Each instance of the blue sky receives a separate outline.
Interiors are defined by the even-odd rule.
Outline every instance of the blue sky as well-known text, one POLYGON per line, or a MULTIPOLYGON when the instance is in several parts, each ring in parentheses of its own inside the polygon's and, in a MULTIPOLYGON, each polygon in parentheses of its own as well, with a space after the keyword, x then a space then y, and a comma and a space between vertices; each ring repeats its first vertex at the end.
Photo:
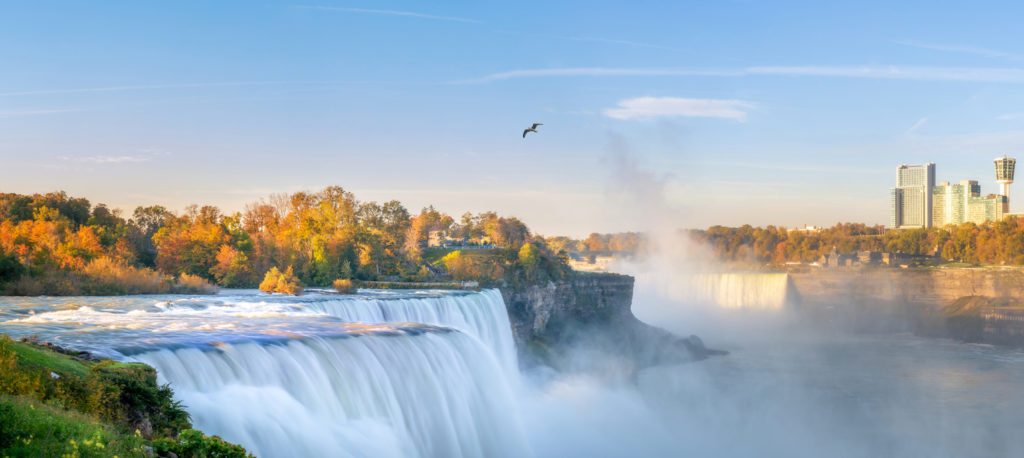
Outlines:
POLYGON ((493 5, 479 2, 30 2, 0 3, 0 191, 28 193, 60 189, 130 211, 136 205, 158 203, 178 210, 190 203, 213 203, 230 212, 271 193, 342 185, 364 200, 401 199, 412 211, 432 202, 447 212, 495 210, 523 218, 536 232, 582 236, 592 231, 637 230, 664 223, 694 227, 714 224, 797 225, 850 221, 886 223, 887 195, 899 163, 937 162, 938 180, 980 179, 984 192, 995 192, 992 158, 1024 151, 1024 54, 1019 3, 860 2, 846 6, 828 2, 566 2, 493 5), (523 140, 522 129, 534 121, 546 124, 523 140))

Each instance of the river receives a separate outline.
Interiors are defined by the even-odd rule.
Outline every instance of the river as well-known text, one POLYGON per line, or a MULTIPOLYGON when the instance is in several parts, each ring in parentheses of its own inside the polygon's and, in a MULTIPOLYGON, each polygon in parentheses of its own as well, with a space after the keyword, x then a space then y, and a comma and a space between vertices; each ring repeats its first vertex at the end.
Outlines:
POLYGON ((640 282, 635 306, 638 318, 680 332, 698 332, 709 346, 729 350, 729 355, 691 364, 647 368, 636 374, 561 374, 539 369, 517 370, 508 318, 498 291, 475 293, 431 291, 362 291, 355 297, 313 293, 299 298, 228 289, 215 296, 153 296, 70 298, 0 298, 0 331, 16 337, 38 334, 40 339, 118 359, 147 362, 158 369, 161 383, 170 383, 191 414, 196 427, 242 444, 259 456, 679 456, 1022 456, 1024 437, 1018 431, 1024 417, 1024 352, 899 334, 861 335, 824 331, 769 310, 754 311, 679 303, 650 293, 651 286, 640 282))

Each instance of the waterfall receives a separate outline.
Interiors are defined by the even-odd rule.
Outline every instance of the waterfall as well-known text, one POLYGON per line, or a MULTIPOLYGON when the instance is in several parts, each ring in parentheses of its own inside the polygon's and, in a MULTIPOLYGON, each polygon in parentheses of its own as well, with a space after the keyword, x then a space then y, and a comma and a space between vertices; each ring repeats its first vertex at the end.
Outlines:
POLYGON ((436 329, 423 332, 376 334, 329 338, 310 338, 272 343, 221 344, 215 349, 186 348, 146 352, 130 358, 156 367, 162 383, 170 383, 189 411, 197 428, 244 445, 258 456, 526 456, 530 454, 512 402, 512 395, 505 375, 490 351, 475 338, 454 330, 436 329))
POLYGON ((725 272, 723 273, 699 273, 684 275, 674 288, 675 298, 684 301, 713 304, 726 308, 757 309, 782 309, 791 300, 788 274, 784 272, 725 272))
POLYGON ((479 292, 362 290, 358 295, 309 294, 301 296, 268 295, 252 291, 226 291, 214 296, 136 296, 124 298, 72 298, 21 307, 0 308, 0 325, 99 355, 149 364, 157 370, 160 383, 169 383, 199 429, 244 446, 258 456, 420 456, 424 457, 531 456, 515 399, 522 393, 514 341, 505 305, 498 289, 479 292))
POLYGON ((442 326, 458 329, 482 341, 492 351, 504 370, 511 375, 517 372, 517 357, 506 308, 501 295, 497 289, 489 289, 479 293, 463 294, 449 294, 432 297, 409 297, 387 298, 343 297, 307 303, 303 305, 310 310, 339 318, 347 322, 382 323, 417 323, 442 326))

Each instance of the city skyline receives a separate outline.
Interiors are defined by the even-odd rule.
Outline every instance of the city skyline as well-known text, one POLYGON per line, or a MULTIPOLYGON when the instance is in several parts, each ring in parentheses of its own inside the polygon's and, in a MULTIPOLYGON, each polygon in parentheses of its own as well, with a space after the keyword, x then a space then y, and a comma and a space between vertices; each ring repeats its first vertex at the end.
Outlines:
POLYGON ((890 189, 889 198, 890 213, 889 228, 929 228, 973 222, 978 224, 988 221, 997 221, 1010 214, 1010 187, 1014 180, 1015 158, 1005 155, 994 159, 994 177, 999 189, 994 193, 983 193, 979 180, 963 179, 956 181, 937 181, 936 164, 931 162, 920 165, 901 164, 897 167, 896 186, 890 189))
POLYGON ((521 218, 536 232, 554 236, 650 229, 660 223, 693 228, 714 225, 829 225, 841 220, 885 225, 893 164, 934 162, 966 179, 976 177, 990 190, 991 158, 1024 151, 1023 64, 1017 15, 1023 6, 1007 2, 936 11, 928 3, 833 5, 794 3, 788 8, 737 1, 705 4, 607 6, 593 11, 580 2, 545 6, 543 14, 523 15, 518 7, 411 2, 357 3, 331 1, 262 4, 186 2, 174 4, 43 2, 6 5, 0 18, 0 56, 8 65, 0 80, 0 192, 41 193, 60 190, 130 212, 137 205, 161 204, 178 211, 190 203, 214 204, 229 212, 270 194, 342 185, 363 200, 400 200, 413 212, 430 203, 452 214, 492 210, 521 218), (521 138, 522 129, 537 121, 545 124, 538 134, 521 138))

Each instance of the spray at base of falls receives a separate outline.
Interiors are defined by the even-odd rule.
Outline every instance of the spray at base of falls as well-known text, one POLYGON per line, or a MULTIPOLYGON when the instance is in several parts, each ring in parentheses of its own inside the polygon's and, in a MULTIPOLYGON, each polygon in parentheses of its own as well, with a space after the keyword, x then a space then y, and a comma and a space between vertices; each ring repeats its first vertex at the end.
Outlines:
POLYGON ((205 351, 194 348, 148 352, 131 358, 155 367, 163 382, 170 382, 192 415, 197 427, 244 445, 258 456, 518 456, 529 455, 523 430, 513 412, 512 394, 503 372, 490 352, 475 339, 455 330, 404 335, 371 335, 321 339, 291 340, 278 344, 241 343, 221 345, 218 350, 205 351))

